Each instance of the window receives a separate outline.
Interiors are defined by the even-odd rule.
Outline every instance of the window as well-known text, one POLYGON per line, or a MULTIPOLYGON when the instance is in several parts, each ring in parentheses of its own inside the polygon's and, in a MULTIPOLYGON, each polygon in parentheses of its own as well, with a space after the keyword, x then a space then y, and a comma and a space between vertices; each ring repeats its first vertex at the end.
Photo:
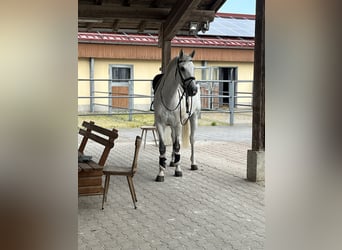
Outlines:
POLYGON ((127 82, 127 79, 131 79, 131 69, 130 67, 126 67, 120 66, 121 67, 112 66, 112 74, 111 78, 113 82, 127 82))

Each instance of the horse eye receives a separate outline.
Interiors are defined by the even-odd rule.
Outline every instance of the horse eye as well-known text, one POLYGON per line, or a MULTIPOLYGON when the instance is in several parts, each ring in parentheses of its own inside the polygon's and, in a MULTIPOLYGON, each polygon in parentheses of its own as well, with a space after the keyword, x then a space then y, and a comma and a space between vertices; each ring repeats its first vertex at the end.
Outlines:
POLYGON ((185 71, 185 67, 183 66, 180 67, 181 71, 185 71))

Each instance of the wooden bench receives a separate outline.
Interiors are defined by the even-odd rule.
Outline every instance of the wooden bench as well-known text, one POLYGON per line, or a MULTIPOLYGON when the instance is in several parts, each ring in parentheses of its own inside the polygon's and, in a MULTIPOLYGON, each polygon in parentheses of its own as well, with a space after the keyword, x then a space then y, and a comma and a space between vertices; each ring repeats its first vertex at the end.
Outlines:
POLYGON ((103 168, 110 152, 110 151, 114 146, 114 141, 118 136, 118 130, 114 129, 110 130, 96 125, 93 121, 88 122, 84 121, 82 125, 85 129, 80 128, 79 133, 83 138, 79 146, 78 151, 79 160, 78 165, 78 195, 102 195, 104 190, 102 184, 103 168), (89 139, 90 139, 104 146, 104 148, 98 162, 97 163, 91 160, 80 161, 80 157, 84 157, 84 151, 86 147, 87 143, 89 139))

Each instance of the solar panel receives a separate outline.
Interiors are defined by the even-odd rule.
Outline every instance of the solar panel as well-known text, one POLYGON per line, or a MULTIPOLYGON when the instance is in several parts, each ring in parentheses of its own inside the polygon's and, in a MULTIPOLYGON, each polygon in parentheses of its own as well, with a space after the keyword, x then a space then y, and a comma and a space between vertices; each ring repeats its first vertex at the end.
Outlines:
POLYGON ((214 21, 210 23, 210 26, 208 31, 204 33, 201 31, 198 32, 198 35, 215 36, 224 36, 245 37, 254 37, 255 33, 254 31, 255 27, 255 20, 245 19, 223 18, 219 17, 215 17, 214 21))

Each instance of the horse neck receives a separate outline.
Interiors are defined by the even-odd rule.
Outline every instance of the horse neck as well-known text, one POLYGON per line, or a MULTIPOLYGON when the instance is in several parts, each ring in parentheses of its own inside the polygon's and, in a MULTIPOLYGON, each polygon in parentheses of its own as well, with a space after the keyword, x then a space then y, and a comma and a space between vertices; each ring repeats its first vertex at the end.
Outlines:
POLYGON ((177 100, 179 99, 174 97, 179 95, 178 94, 179 82, 179 77, 177 73, 176 75, 177 66, 174 60, 170 65, 167 70, 168 73, 165 75, 165 79, 163 85, 163 89, 162 87, 161 93, 166 101, 172 101, 177 100))

